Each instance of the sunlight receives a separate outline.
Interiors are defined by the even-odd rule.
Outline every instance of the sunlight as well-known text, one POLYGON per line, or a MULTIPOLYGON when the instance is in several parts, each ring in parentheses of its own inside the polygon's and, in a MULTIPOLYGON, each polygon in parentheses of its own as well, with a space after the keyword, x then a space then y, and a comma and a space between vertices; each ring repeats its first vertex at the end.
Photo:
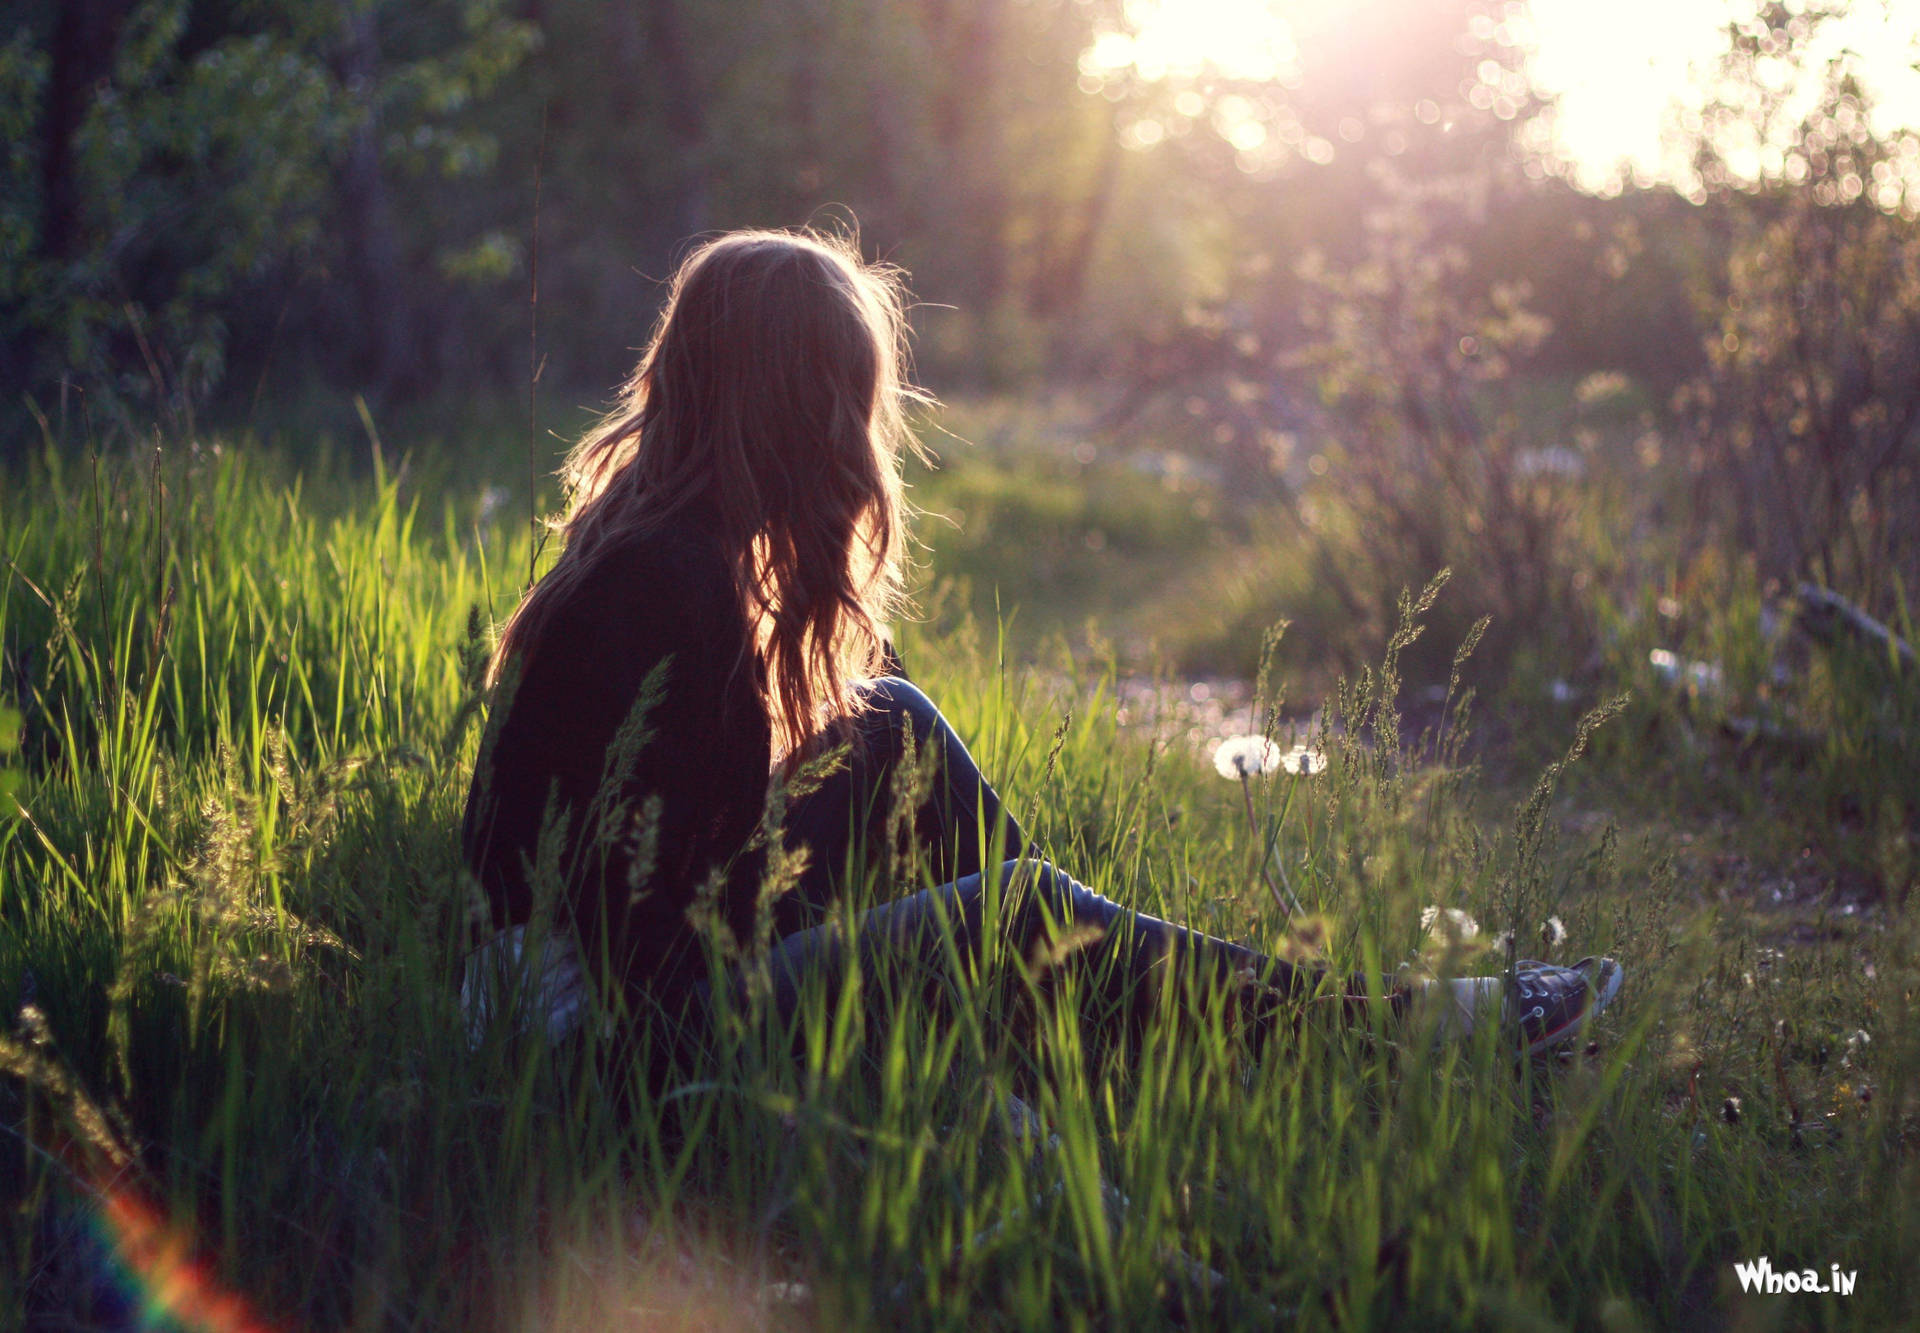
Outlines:
POLYGON ((1114 73, 1129 69, 1148 80, 1210 72, 1229 79, 1288 83, 1298 54, 1290 26, 1269 0, 1126 0, 1124 9, 1127 31, 1108 32, 1097 38, 1082 63, 1088 74, 1114 73))
MULTIPOLYGON (((1582 0, 1530 0, 1532 34, 1530 72, 1540 90, 1559 99, 1551 120, 1553 144, 1574 164, 1578 179, 1590 187, 1665 179, 1685 183, 1691 175, 1682 129, 1695 129, 1729 22, 1752 15, 1754 5, 1733 0, 1618 0, 1603 9, 1582 0)), ((1787 107, 1797 116, 1813 104, 1824 62, 1848 52, 1875 105, 1871 121, 1880 134, 1920 122, 1920 83, 1912 63, 1920 47, 1920 17, 1911 5, 1860 3, 1848 14, 1828 21, 1810 47, 1810 58, 1799 75, 1784 61, 1774 62, 1775 87, 1790 94, 1787 107)), ((1728 145, 1732 166, 1746 176, 1778 168, 1778 151, 1756 142, 1728 145)))
POLYGON ((1724 40, 1725 5, 1719 0, 1619 0, 1600 8, 1582 0, 1532 0, 1529 73, 1541 92, 1559 99, 1550 119, 1553 149, 1573 163, 1576 178, 1593 189, 1637 175, 1644 178, 1658 175, 1663 163, 1665 121, 1688 88, 1691 70, 1712 60, 1724 40))
MULTIPOLYGON (((1575 177, 1588 188, 1616 189, 1629 181, 1687 180, 1686 151, 1675 146, 1674 128, 1694 120, 1730 19, 1754 9, 1748 0, 1618 0, 1601 7, 1584 0, 1516 0, 1506 6, 1501 31, 1529 53, 1527 70, 1538 91, 1557 102, 1528 137, 1534 147, 1570 162, 1575 177)), ((1125 30, 1102 33, 1081 59, 1082 72, 1095 81, 1125 72, 1146 80, 1218 78, 1296 84, 1299 72, 1298 28, 1284 14, 1291 8, 1305 20, 1308 12, 1283 0, 1125 0, 1125 30)), ((1874 121, 1880 130, 1920 122, 1920 81, 1912 65, 1920 30, 1912 6, 1866 4, 1830 25, 1814 48, 1821 62, 1846 47, 1855 52, 1862 76, 1879 103, 1874 121)), ((1231 127, 1250 138, 1262 128, 1232 117, 1231 127)), ((1150 124, 1136 146, 1148 146, 1162 135, 1150 124)), ((1756 146, 1749 169, 1758 170, 1764 159, 1756 146)))

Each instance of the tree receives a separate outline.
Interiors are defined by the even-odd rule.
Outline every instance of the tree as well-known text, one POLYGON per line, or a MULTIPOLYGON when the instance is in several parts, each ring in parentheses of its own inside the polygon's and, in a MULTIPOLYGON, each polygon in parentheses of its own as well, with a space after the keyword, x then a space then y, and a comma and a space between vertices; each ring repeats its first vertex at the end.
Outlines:
POLYGON ((1846 52, 1809 69, 1809 53, 1822 23, 1840 10, 1770 4, 1731 29, 1717 97, 1707 110, 1695 157, 1701 196, 1715 219, 1726 261, 1718 280, 1702 296, 1710 326, 1707 369, 1681 396, 1691 427, 1688 461, 1694 495, 1695 541, 1732 540, 1754 557, 1762 576, 1788 585, 1804 577, 1839 586, 1881 614, 1895 614, 1901 590, 1920 588, 1920 302, 1919 134, 1874 129, 1871 101, 1846 52), (1782 63, 1818 84, 1810 105, 1778 73, 1782 63))
POLYGON ((407 322, 403 243, 393 220, 388 175, 394 159, 441 150, 443 176, 472 155, 453 122, 519 58, 530 38, 489 0, 408 6, 340 0, 202 7, 179 0, 79 0, 31 9, 0 57, 0 103, 11 125, 25 130, 8 165, 12 180, 0 253, 5 390, 39 392, 66 385, 85 393, 99 425, 132 426, 150 412, 181 424, 223 382, 236 326, 259 325, 257 310, 284 303, 300 272, 343 267, 354 295, 349 317, 363 382, 375 387, 405 376, 413 339, 407 322), (399 61, 383 55, 383 26, 401 35, 424 34, 424 48, 399 61))

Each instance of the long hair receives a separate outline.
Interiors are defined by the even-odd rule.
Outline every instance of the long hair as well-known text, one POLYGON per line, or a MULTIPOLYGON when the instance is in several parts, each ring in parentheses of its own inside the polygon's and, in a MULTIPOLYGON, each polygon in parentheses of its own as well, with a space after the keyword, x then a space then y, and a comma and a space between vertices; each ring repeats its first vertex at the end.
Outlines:
POLYGON ((918 448, 903 419, 907 400, 925 401, 905 376, 903 285, 898 269, 863 263, 852 239, 812 233, 741 230, 704 243, 679 266, 651 340, 611 411, 570 451, 559 473, 569 496, 559 528, 566 544, 557 565, 522 600, 503 628, 488 674, 491 683, 514 654, 524 649, 603 551, 623 538, 651 533, 697 500, 718 517, 715 536, 730 563, 734 589, 764 674, 757 674, 776 753, 794 764, 814 751, 822 735, 839 735, 858 707, 853 683, 878 671, 884 648, 883 627, 900 609, 907 516, 900 474, 902 450, 918 448))

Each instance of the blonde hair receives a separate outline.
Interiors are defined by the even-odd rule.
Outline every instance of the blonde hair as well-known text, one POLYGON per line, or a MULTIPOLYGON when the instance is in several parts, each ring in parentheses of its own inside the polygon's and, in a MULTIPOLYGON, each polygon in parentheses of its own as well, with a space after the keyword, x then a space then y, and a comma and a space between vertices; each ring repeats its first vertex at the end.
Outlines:
POLYGON ((889 266, 863 264, 853 239, 827 233, 752 230, 730 233, 704 243, 680 265, 647 349, 612 410, 570 451, 559 473, 568 491, 562 555, 552 571, 522 600, 502 629, 488 679, 527 645, 603 549, 620 539, 650 533, 698 499, 710 502, 754 653, 766 667, 760 688, 776 753, 795 763, 813 752, 822 735, 838 735, 859 707, 853 683, 878 672, 884 651, 883 627, 901 610, 907 513, 900 473, 903 449, 919 450, 903 418, 907 401, 927 401, 906 376, 903 274, 889 266))

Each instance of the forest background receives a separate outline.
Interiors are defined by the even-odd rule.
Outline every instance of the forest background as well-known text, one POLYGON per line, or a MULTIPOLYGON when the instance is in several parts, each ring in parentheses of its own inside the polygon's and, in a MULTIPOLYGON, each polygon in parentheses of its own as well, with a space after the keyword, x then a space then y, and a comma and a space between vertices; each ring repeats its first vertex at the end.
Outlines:
MULTIPOLYGON (((1618 590, 1744 571, 1773 594, 1811 578, 1888 620, 1915 579, 1915 137, 1876 115, 1853 56, 1820 39, 1845 6, 1762 4, 1734 11, 1704 98, 1668 126, 1676 179, 1580 185, 1529 76, 1522 5, 1391 1, 1287 11, 1283 46, 1237 66, 1169 66, 1125 41, 1150 9, 1109 0, 566 4, 76 0, 12 6, 0 48, 0 124, 6 127, 0 258, 0 447, 20 458, 52 438, 131 446, 153 429, 210 426, 290 439, 359 436, 357 400, 403 445, 430 435, 456 444, 477 491, 545 474, 560 443, 624 376, 688 238, 737 225, 857 225, 865 248, 912 273, 919 374, 957 404, 1029 405, 1018 425, 954 414, 939 426, 982 446, 1019 436, 1028 467, 1051 446, 1068 477, 1098 460, 1210 492, 1146 581, 1181 586, 1147 618, 1185 666, 1250 674, 1262 632, 1283 610, 1312 624, 1317 653, 1377 643, 1397 590, 1452 566, 1459 626, 1491 612, 1495 647, 1554 624, 1543 681, 1590 669, 1602 636, 1589 586, 1618 590), (1308 587, 1259 557, 1307 539, 1308 587), (1227 573, 1200 548, 1224 535, 1244 540, 1227 573), (1195 582, 1231 593, 1183 617, 1195 582)), ((1018 568, 1039 604, 1093 595, 1095 611, 1139 602, 1126 578, 1103 607, 1086 567, 1156 543, 1155 523, 1059 532, 1018 568)))

